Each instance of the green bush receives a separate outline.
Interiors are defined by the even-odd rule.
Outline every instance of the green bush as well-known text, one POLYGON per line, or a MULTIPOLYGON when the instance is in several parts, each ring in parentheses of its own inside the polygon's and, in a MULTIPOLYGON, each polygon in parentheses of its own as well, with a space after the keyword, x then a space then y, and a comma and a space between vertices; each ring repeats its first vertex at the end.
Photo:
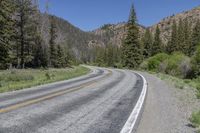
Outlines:
POLYGON ((198 83, 196 88, 197 90, 197 94, 196 95, 199 100, 200 98, 200 83, 198 83))
MULTIPOLYGON (((53 79, 55 76, 55 74, 47 72, 45 74, 46 79, 49 80, 53 79)), ((56 73, 56 72, 55 71, 55 73, 56 73)))
POLYGON ((195 74, 195 76, 200 76, 200 46, 198 46, 196 51, 193 57, 192 58, 192 67, 195 74))
POLYGON ((150 71, 159 72, 161 63, 163 63, 165 59, 166 60, 169 56, 168 55, 164 53, 161 53, 156 55, 152 57, 151 57, 142 63, 140 67, 143 69, 150 71))
POLYGON ((200 111, 198 112, 193 113, 191 117, 190 116, 190 121, 194 127, 199 128, 200 128, 200 111))
POLYGON ((169 75, 176 76, 181 78, 185 78, 190 74, 191 70, 191 66, 192 67, 190 62, 190 58, 181 53, 177 52, 178 53, 175 53, 172 55, 166 60, 167 64, 166 71, 165 70, 166 74, 171 74, 169 75))
POLYGON ((171 55, 168 55, 164 53, 161 53, 149 58, 150 59, 145 60, 140 66, 142 69, 150 71, 157 72, 165 73, 170 75, 179 77, 184 78, 188 76, 190 74, 191 70, 191 63, 190 58, 181 53, 177 52, 171 55))

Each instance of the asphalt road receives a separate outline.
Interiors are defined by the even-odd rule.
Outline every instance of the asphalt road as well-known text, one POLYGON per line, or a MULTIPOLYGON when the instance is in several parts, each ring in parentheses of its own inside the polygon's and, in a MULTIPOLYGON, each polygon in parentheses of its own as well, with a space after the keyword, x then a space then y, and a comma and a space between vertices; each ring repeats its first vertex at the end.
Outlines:
POLYGON ((41 86, 19 91, 1 94, 0 95, 0 133, 120 133, 137 102, 141 93, 143 84, 141 77, 128 70, 121 70, 98 68, 92 68, 92 72, 90 74, 77 78, 69 80, 41 86))

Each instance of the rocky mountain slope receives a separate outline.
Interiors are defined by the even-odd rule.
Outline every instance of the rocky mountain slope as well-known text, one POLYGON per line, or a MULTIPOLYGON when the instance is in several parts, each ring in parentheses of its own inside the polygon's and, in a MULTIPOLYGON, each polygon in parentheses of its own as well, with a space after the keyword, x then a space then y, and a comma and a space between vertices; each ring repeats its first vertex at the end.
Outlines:
MULTIPOLYGON (((126 28, 126 24, 124 21, 123 23, 113 24, 107 24, 98 29, 94 30, 92 33, 101 37, 101 39, 103 39, 105 44, 111 44, 119 46, 121 46, 122 42, 122 41, 124 38, 127 30, 126 28)), ((141 35, 144 33, 145 29, 146 28, 140 25, 138 25, 140 33, 141 33, 141 35)))
MULTIPOLYGON (((125 22, 116 24, 107 24, 97 29, 90 32, 85 32, 74 26, 65 20, 54 16, 55 22, 56 20, 58 38, 57 39, 57 43, 69 47, 70 50, 75 54, 77 58, 83 57, 84 58, 89 58, 91 51, 90 51, 92 48, 97 46, 104 47, 107 45, 113 44, 114 45, 121 46, 123 40, 126 33, 126 24, 125 22)), ((200 7, 199 7, 194 8, 194 9, 180 13, 179 14, 170 16, 165 18, 158 23, 150 27, 147 27, 154 33, 157 26, 159 26, 161 30, 161 37, 164 43, 166 44, 171 33, 171 27, 174 20, 177 22, 181 19, 183 20, 187 18, 191 24, 192 27, 195 23, 196 23, 199 18, 200 20, 200 7)), ((49 22, 47 16, 43 15, 42 14, 41 22, 43 26, 42 27, 43 36, 44 36, 46 44, 48 44, 49 35, 48 32, 49 22)), ((146 28, 140 25, 138 25, 140 30, 141 36, 142 36, 145 31, 146 28)))
POLYGON ((200 7, 197 7, 193 9, 188 11, 185 11, 181 13, 167 17, 162 20, 157 24, 153 25, 154 26, 149 27, 152 32, 154 33, 156 29, 157 26, 159 26, 161 31, 161 37, 163 40, 165 44, 170 36, 171 30, 171 29, 174 19, 178 24, 179 20, 183 19, 181 20, 187 19, 192 27, 193 27, 198 20, 200 20, 200 7))
MULTIPOLYGON (((163 19, 158 23, 152 26, 148 27, 145 28, 145 27, 139 25, 139 27, 141 35, 144 33, 146 28, 149 28, 153 34, 154 33, 155 33, 156 28, 158 25, 161 31, 161 37, 164 43, 166 44, 171 34, 171 29, 174 19, 178 24, 179 20, 189 19, 188 20, 192 28, 200 18, 200 7, 197 7, 193 9, 188 11, 185 11, 181 13, 167 17, 163 19)), ((119 46, 121 45, 122 41, 121 41, 123 38, 126 32, 125 25, 125 23, 118 23, 120 24, 112 25, 105 25, 102 27, 98 29, 93 31, 94 34, 97 35, 109 37, 110 35, 109 43, 111 44, 115 44, 119 46)))

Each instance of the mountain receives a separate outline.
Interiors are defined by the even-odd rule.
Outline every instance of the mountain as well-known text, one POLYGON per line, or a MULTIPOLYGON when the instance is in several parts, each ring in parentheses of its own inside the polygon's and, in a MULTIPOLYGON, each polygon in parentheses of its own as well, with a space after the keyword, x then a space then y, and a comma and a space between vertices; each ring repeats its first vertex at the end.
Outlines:
POLYGON ((200 7, 197 7, 193 9, 188 11, 185 11, 181 13, 167 17, 163 19, 158 23, 150 27, 147 27, 154 33, 155 33, 156 27, 159 26, 161 31, 161 37, 164 43, 166 44, 170 36, 171 32, 171 29, 174 19, 178 24, 179 20, 183 19, 181 20, 187 19, 189 22, 192 28, 200 18, 200 7))
MULTIPOLYGON (((192 28, 200 18, 200 7, 196 7, 191 10, 187 11, 185 11, 181 13, 167 17, 163 19, 158 23, 149 27, 145 27, 140 25, 138 25, 142 36, 146 28, 149 28, 152 33, 155 33, 156 28, 158 25, 161 31, 161 38, 166 45, 171 34, 172 25, 174 20, 178 23, 180 19, 181 20, 188 19, 188 20, 192 28)), ((100 35, 103 40, 107 40, 108 44, 115 44, 119 46, 120 46, 122 42, 121 40, 123 39, 126 32, 125 23, 120 23, 115 25, 113 24, 109 24, 105 25, 100 28, 93 31, 94 34, 96 35, 100 35)))
MULTIPOLYGON (((81 51, 87 51, 89 41, 94 39, 98 41, 98 37, 93 34, 89 32, 85 32, 74 26, 67 21, 61 18, 54 16, 53 17, 57 28, 56 31, 57 36, 56 43, 59 44, 60 44, 69 49, 76 57, 76 58, 80 59, 82 55, 81 51)), ((50 26, 49 15, 45 14, 42 14, 41 17, 40 21, 41 25, 41 30, 44 41, 47 46, 50 43, 48 42, 50 37, 49 32, 50 26)))
MULTIPOLYGON (((124 21, 123 23, 113 24, 106 24, 104 25, 100 28, 93 31, 92 33, 101 37, 101 40, 103 40, 104 44, 111 44, 116 45, 120 47, 122 45, 122 41, 124 38, 126 34, 127 29, 126 28, 126 24, 124 21)), ((144 33, 145 29, 145 27, 140 25, 138 25, 140 33, 141 33, 141 35, 144 33)))
MULTIPOLYGON (((80 29, 74 26, 67 21, 61 18, 54 16, 55 21, 57 26, 57 33, 58 37, 57 40, 57 44, 61 44, 66 47, 74 54, 77 59, 80 59, 85 61, 92 60, 93 49, 97 46, 102 47, 104 47, 108 45, 116 45, 120 47, 122 45, 122 41, 124 38, 127 30, 126 29, 126 23, 124 22, 116 24, 106 24, 99 28, 95 30, 88 32, 83 31, 80 29)), ((183 20, 187 18, 191 24, 191 26, 195 26, 194 25, 200 17, 200 7, 199 7, 194 8, 194 9, 180 13, 179 14, 170 16, 163 19, 158 23, 152 26, 148 27, 151 31, 153 33, 155 33, 155 30, 157 26, 159 26, 161 31, 161 38, 166 45, 169 38, 170 37, 172 24, 174 20, 177 22, 181 19, 183 20)), ((49 29, 50 23, 49 25, 48 15, 42 14, 41 20, 43 37, 45 41, 46 44, 48 44, 49 36, 49 29)), ((140 36, 141 36, 145 33, 146 27, 139 25, 138 25, 140 32, 140 36)))

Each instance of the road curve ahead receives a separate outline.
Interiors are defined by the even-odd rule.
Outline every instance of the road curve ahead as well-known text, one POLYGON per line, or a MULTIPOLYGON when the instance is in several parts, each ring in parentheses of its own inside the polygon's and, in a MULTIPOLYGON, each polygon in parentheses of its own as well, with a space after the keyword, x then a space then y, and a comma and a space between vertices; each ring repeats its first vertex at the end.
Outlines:
POLYGON ((120 133, 127 123, 127 121, 133 113, 133 108, 137 105, 142 93, 144 81, 143 81, 142 77, 130 71, 126 70, 106 69, 102 68, 90 67, 92 71, 90 74, 77 78, 66 81, 59 82, 14 92, 0 94, 0 133, 120 133))

